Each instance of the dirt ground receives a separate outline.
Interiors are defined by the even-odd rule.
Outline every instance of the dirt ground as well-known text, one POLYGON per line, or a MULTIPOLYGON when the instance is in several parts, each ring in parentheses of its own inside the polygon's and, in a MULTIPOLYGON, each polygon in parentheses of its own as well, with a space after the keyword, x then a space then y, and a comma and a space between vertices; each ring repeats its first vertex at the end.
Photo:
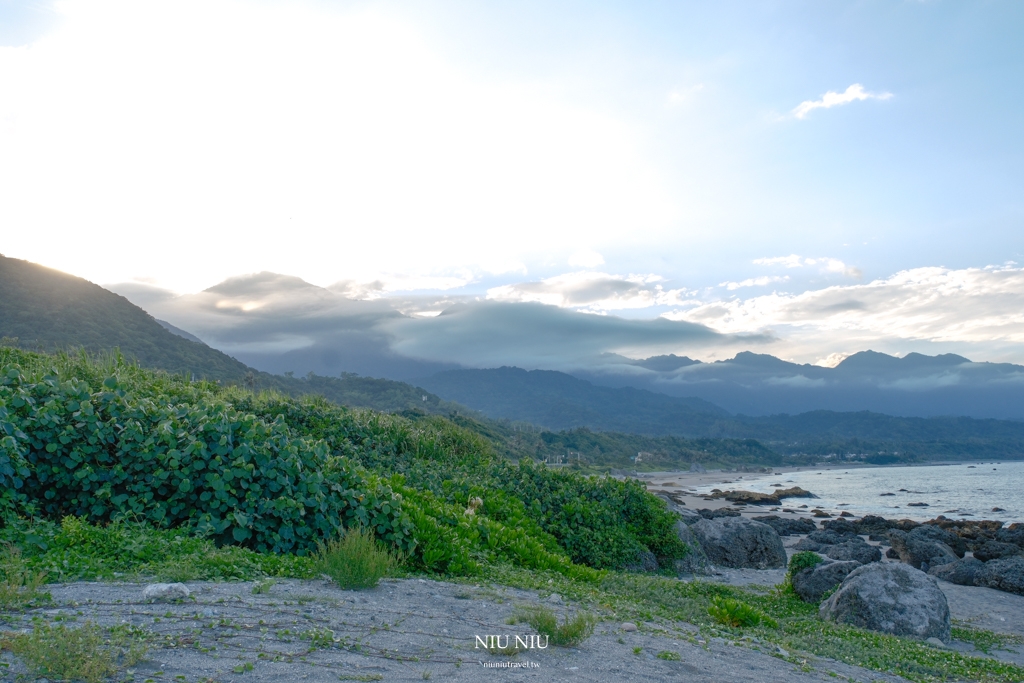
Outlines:
MULTIPOLYGON (((77 583, 50 587, 55 604, 7 622, 5 629, 29 628, 33 617, 81 622, 91 620, 106 626, 128 623, 159 635, 145 660, 127 673, 135 682, 158 681, 251 681, 428 680, 461 681, 516 680, 559 681, 596 681, 793 682, 834 681, 833 672, 852 681, 894 681, 903 680, 828 660, 798 657, 756 641, 725 642, 716 638, 706 642, 690 624, 641 624, 631 632, 618 623, 600 622, 593 637, 577 648, 534 649, 509 658, 480 649, 476 636, 531 634, 530 627, 505 623, 516 605, 546 604, 560 614, 576 610, 558 597, 508 588, 466 585, 411 579, 385 581, 370 591, 343 591, 323 581, 284 580, 273 585, 267 593, 253 594, 253 583, 191 583, 192 597, 181 603, 148 603, 142 598, 143 584, 77 583), (678 662, 657 658, 659 653, 679 655, 678 662)), ((0 669, 0 681, 32 680, 22 665, 5 652, 6 669, 0 669)), ((1021 605, 1006 603, 1007 598, 1023 599, 999 593, 1003 611, 1024 614, 1021 605)))

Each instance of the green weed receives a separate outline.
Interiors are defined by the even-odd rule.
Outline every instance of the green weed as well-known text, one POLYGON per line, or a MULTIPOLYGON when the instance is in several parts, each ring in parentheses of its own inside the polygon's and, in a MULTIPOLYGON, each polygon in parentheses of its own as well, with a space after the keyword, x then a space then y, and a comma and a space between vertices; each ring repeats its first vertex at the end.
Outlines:
POLYGON ((114 675, 122 668, 133 666, 145 656, 146 647, 142 641, 123 632, 108 631, 90 621, 77 628, 70 628, 64 625, 53 626, 37 621, 31 633, 3 634, 0 638, 0 649, 8 650, 19 657, 38 675, 67 680, 79 680, 88 683, 100 683, 114 675))
POLYGON ((517 609, 514 614, 517 623, 527 623, 536 630, 539 634, 548 636, 549 640, 552 645, 563 647, 571 647, 579 645, 590 637, 593 633, 597 620, 593 615, 581 612, 570 617, 566 616, 560 625, 555 614, 552 610, 543 606, 532 606, 517 609))
POLYGON ((0 610, 9 610, 20 609, 36 602, 49 600, 50 595, 39 590, 45 582, 45 572, 31 571, 22 556, 20 549, 12 545, 4 545, 0 551, 0 610))
POLYGON ((401 564, 401 558, 381 545, 374 537, 372 533, 360 527, 355 527, 346 530, 343 536, 321 546, 315 557, 316 567, 343 589, 365 589, 375 587, 382 578, 390 573, 401 564))
POLYGON ((750 627, 764 625, 774 628, 778 628, 778 622, 759 610, 741 601, 729 598, 716 598, 708 608, 708 613, 719 623, 732 627, 750 627))
POLYGON ((671 651, 661 651, 657 653, 656 657, 663 660, 668 661, 681 661, 681 657, 678 653, 671 651))

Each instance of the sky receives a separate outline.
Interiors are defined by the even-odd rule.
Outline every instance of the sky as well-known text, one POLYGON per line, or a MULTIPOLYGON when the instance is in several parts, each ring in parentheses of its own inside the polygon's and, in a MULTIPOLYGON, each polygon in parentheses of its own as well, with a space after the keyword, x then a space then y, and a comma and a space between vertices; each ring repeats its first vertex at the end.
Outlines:
POLYGON ((651 2, 340 2, 77 0, 0 2, 0 252, 72 273, 114 289, 214 344, 223 344, 250 314, 279 325, 274 335, 238 341, 293 349, 312 344, 292 310, 333 322, 338 306, 367 302, 393 351, 440 362, 515 363, 540 367, 574 355, 675 353, 713 361, 747 348, 806 363, 833 364, 855 351, 959 353, 975 360, 1024 362, 1024 5, 1014 0, 978 2, 930 0, 651 2), (557 354, 485 353, 494 319, 550 332, 557 354), (292 286, 268 293, 267 277, 250 297, 199 295, 232 277, 251 284, 256 273, 278 273, 319 287, 321 308, 303 308, 292 286), (266 316, 269 296, 286 315, 266 316))

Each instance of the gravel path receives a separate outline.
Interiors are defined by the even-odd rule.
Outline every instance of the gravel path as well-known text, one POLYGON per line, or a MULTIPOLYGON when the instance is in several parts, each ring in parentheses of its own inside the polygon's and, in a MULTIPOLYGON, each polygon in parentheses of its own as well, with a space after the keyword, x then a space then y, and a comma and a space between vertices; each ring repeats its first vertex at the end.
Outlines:
MULTIPOLYGON (((828 660, 802 660, 755 641, 729 643, 715 639, 705 642, 693 626, 639 624, 639 631, 627 632, 618 623, 600 623, 594 636, 577 648, 549 648, 507 657, 477 649, 475 636, 530 634, 530 627, 505 623, 516 605, 545 603, 561 614, 574 610, 557 599, 511 588, 480 587, 410 579, 386 581, 373 591, 342 591, 322 581, 281 580, 266 593, 253 595, 251 583, 191 583, 192 598, 179 604, 147 603, 142 599, 143 584, 77 583, 50 587, 55 605, 18 618, 4 628, 27 628, 33 616, 51 620, 92 620, 107 626, 128 623, 155 633, 148 658, 129 673, 133 681, 216 681, 220 682, 377 680, 390 681, 423 680, 464 681, 510 680, 563 681, 669 681, 760 683, 771 681, 804 683, 836 680, 829 671, 853 681, 902 681, 898 677, 882 675, 828 660), (680 656, 678 661, 667 661, 655 655, 667 652, 680 656)), ((7 667, 0 680, 15 681, 26 670, 5 652, 7 667)))

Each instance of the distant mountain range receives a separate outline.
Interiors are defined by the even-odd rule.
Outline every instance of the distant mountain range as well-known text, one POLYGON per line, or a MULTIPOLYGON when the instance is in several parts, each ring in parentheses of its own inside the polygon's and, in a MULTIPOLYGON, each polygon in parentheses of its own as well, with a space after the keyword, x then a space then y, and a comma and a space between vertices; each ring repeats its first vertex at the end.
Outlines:
POLYGON ((641 388, 669 395, 701 398, 734 413, 751 415, 796 414, 814 410, 869 411, 901 416, 956 416, 1024 420, 1024 366, 1006 363, 978 363, 954 354, 931 356, 911 353, 901 358, 866 350, 848 357, 833 368, 787 362, 769 355, 743 352, 728 360, 705 364, 685 357, 662 356, 640 360, 619 357, 612 359, 598 371, 572 371, 576 376, 604 386, 641 388))

